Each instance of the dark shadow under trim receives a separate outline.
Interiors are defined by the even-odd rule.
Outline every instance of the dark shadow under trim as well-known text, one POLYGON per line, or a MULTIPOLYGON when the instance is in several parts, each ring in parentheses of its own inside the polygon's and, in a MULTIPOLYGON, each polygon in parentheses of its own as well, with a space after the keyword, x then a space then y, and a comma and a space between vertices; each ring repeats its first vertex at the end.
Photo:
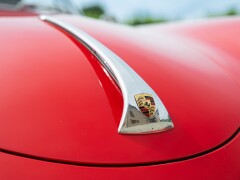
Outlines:
POLYGON ((240 128, 238 128, 236 132, 230 137, 227 140, 220 144, 215 147, 205 151, 188 156, 180 158, 170 160, 151 162, 136 163, 122 164, 105 164, 89 163, 79 162, 63 160, 45 157, 41 157, 39 156, 22 153, 9 150, 0 148, 0 152, 1 152, 16 156, 20 156, 26 158, 43 161, 47 162, 64 164, 71 165, 79 166, 94 167, 103 167, 107 168, 119 167, 134 167, 147 166, 164 164, 168 164, 170 163, 184 161, 200 157, 213 152, 214 151, 220 148, 221 148, 229 143, 239 134, 240 130, 240 128))

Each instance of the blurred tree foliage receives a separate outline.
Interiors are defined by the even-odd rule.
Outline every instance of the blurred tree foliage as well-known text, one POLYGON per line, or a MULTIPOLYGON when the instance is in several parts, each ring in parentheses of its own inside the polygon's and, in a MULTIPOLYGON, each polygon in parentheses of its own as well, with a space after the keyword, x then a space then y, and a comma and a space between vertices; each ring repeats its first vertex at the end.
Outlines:
POLYGON ((83 8, 81 12, 83 13, 83 15, 90 17, 99 19, 99 18, 105 14, 105 10, 104 9, 101 5, 96 4, 94 5, 88 6, 83 8))
MULTIPOLYGON (((106 12, 103 6, 102 6, 98 4, 92 4, 94 5, 87 6, 83 8, 82 7, 81 13, 86 16, 99 19, 100 18, 112 21, 115 21, 115 18, 111 16, 111 17, 106 16, 106 12)), ((139 14, 140 15, 134 15, 136 16, 126 21, 125 23, 133 26, 145 24, 158 23, 162 23, 171 21, 165 18, 155 18, 149 15, 145 15, 143 16, 139 14)), ((233 7, 229 9, 224 12, 220 13, 211 13, 207 14, 206 12, 206 17, 212 17, 227 16, 231 16, 240 15, 240 13, 238 9, 233 7)), ((175 22, 177 20, 176 18, 175 22)), ((178 20, 180 20, 179 18, 178 20)))
MULTIPOLYGON (((94 5, 84 7, 81 9, 81 13, 86 16, 98 19, 103 18, 106 16, 105 10, 102 6, 98 4, 94 4, 94 5)), ((149 16, 147 17, 141 17, 136 16, 130 20, 126 21, 126 24, 132 25, 134 26, 143 24, 160 23, 165 22, 168 20, 161 18, 154 18, 149 16)), ((114 17, 111 17, 112 22, 113 21, 112 19, 116 20, 115 19, 114 17)), ((111 18, 106 18, 109 19, 111 18)))
POLYGON ((160 23, 167 22, 167 20, 162 18, 153 18, 149 16, 150 17, 146 17, 142 18, 136 17, 132 19, 127 21, 126 23, 130 25, 136 26, 137 25, 147 24, 156 23, 160 23))
POLYGON ((234 8, 231 8, 222 13, 212 13, 208 14, 208 17, 213 17, 228 16, 235 16, 240 14, 240 13, 237 9, 233 7, 234 8))
POLYGON ((232 16, 237 15, 239 14, 238 10, 234 8, 232 8, 228 10, 224 15, 228 16, 232 16))

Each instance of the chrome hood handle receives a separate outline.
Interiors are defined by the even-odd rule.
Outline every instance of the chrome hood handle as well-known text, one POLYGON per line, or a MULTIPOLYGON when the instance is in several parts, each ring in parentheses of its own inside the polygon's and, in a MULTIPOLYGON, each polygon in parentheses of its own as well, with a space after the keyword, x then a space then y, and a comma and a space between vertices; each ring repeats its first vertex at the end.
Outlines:
POLYGON ((118 132, 124 134, 144 134, 160 132, 168 130, 174 127, 167 110, 162 102, 158 96, 154 91, 133 69, 119 57, 105 46, 95 39, 80 29, 64 22, 56 18, 48 16, 43 15, 39 17, 42 20, 55 25, 63 29, 67 32, 72 35, 90 51, 96 57, 109 73, 116 82, 120 88, 123 95, 124 105, 121 120, 118 128, 118 132))

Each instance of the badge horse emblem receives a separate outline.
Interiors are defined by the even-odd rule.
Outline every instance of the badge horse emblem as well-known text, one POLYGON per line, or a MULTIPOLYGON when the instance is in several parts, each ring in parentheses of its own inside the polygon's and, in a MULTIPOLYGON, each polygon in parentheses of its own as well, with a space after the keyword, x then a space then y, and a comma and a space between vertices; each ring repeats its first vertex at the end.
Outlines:
POLYGON ((134 96, 138 107, 141 112, 142 112, 144 116, 150 119, 154 117, 156 108, 154 100, 151 94, 141 93, 143 94, 138 94, 134 96))

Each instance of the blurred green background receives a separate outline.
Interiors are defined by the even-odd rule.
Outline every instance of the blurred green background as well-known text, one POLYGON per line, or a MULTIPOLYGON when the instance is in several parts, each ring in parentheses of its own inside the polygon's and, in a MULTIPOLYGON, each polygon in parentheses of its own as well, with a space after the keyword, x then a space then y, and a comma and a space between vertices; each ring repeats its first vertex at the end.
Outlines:
POLYGON ((136 25, 156 23, 164 23, 173 21, 186 20, 192 20, 204 18, 212 18, 224 16, 240 16, 240 0, 40 0, 0 0, 0 3, 8 3, 25 9, 38 10, 44 7, 44 10, 55 10, 67 13, 79 14, 90 17, 99 19, 103 19, 120 23, 136 26, 136 25))
MULTIPOLYGON (((135 26, 138 25, 156 23, 164 23, 173 21, 197 19, 208 18, 212 18, 228 16, 239 16, 240 14, 240 0, 238 1, 233 1, 224 7, 219 9, 217 8, 213 9, 209 8, 210 5, 202 3, 204 5, 200 10, 196 10, 199 14, 194 16, 189 13, 192 9, 188 10, 186 7, 186 12, 184 12, 178 16, 172 17, 174 16, 170 16, 167 14, 174 14, 177 12, 172 12, 166 13, 167 15, 163 13, 159 12, 159 15, 155 14, 151 14, 151 9, 145 9, 141 8, 138 12, 136 7, 134 13, 130 16, 122 20, 115 17, 114 13, 109 13, 106 7, 106 3, 105 5, 101 0, 90 3, 87 3, 80 8, 80 12, 84 15, 90 17, 98 19, 104 19, 117 22, 135 26)), ((192 0, 192 2, 196 1, 196 9, 199 4, 199 0, 192 0)), ((220 2, 216 2, 215 7, 222 3, 221 0, 218 1, 220 2)), ((153 3, 150 1, 146 1, 146 3, 153 3)), ((155 4, 159 3, 160 1, 159 2, 155 2, 155 4)), ((169 1, 169 5, 171 6, 171 4, 169 1)), ((184 5, 188 6, 188 4, 184 5)), ((193 12, 194 15, 194 10, 193 12)))

